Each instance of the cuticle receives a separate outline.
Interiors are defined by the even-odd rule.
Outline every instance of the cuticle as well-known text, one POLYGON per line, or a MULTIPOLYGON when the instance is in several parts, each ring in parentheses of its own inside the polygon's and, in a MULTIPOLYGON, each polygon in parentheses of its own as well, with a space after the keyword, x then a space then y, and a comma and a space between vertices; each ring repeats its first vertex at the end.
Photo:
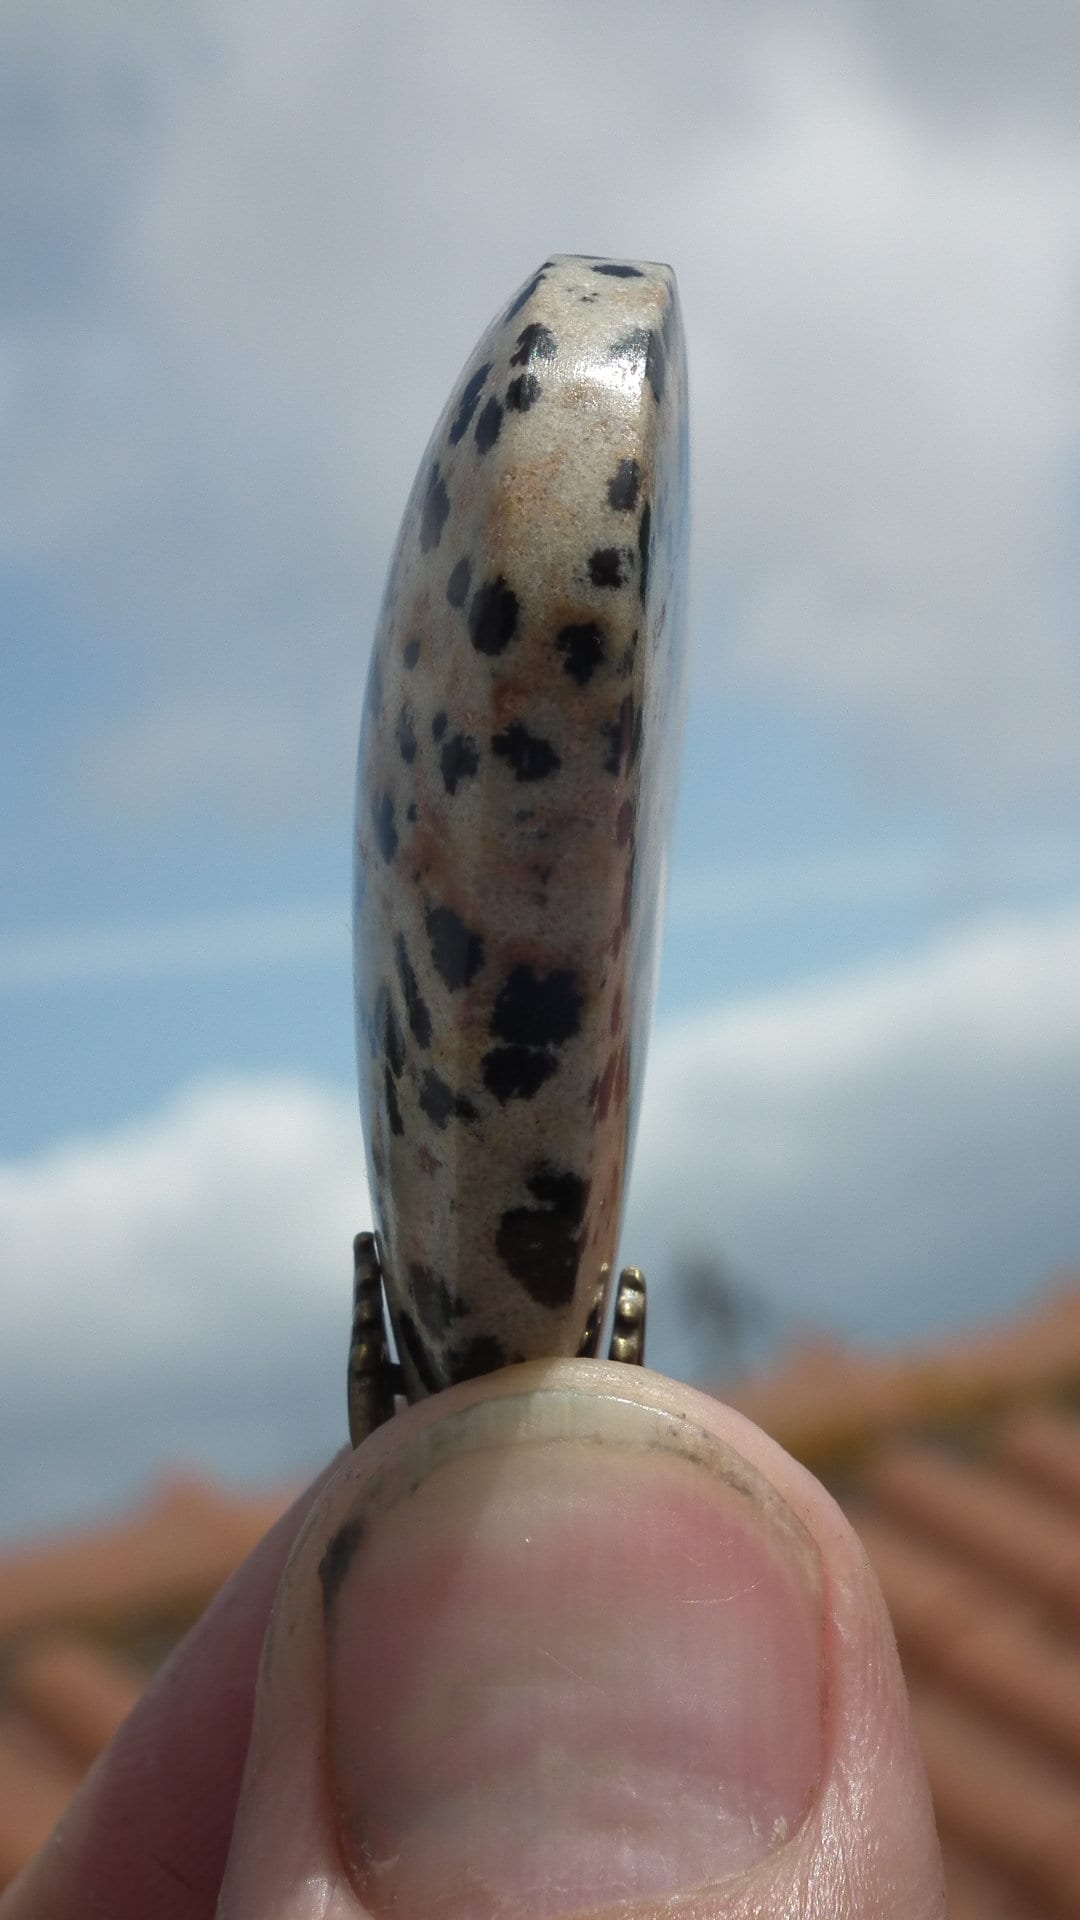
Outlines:
MULTIPOLYGON (((439 1470, 471 1454, 493 1454, 522 1445, 572 1444, 587 1449, 612 1447, 610 1433, 515 1432, 514 1411, 573 1401, 580 1396, 566 1388, 550 1388, 466 1405, 390 1453, 364 1487, 360 1499, 330 1539, 319 1562, 318 1573, 327 1619, 357 1554, 381 1516, 415 1497, 439 1470), (502 1422, 509 1430, 498 1439, 475 1429, 502 1422), (421 1468, 407 1457, 418 1445, 426 1457, 421 1468)), ((755 1507, 795 1546, 809 1552, 820 1576, 821 1552, 811 1531, 765 1474, 725 1440, 711 1434, 688 1417, 646 1405, 624 1394, 596 1395, 591 1406, 629 1409, 632 1418, 649 1424, 651 1430, 616 1442, 630 1452, 659 1454, 699 1468, 755 1507)))

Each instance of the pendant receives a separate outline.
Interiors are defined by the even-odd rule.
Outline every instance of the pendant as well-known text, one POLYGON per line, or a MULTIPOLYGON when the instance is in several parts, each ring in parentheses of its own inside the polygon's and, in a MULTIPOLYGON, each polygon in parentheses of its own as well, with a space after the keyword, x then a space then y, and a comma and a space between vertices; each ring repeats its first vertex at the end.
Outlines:
MULTIPOLYGON (((355 1240, 355 1312, 349 1368, 350 1432, 356 1445, 394 1406, 523 1359, 596 1354, 606 1319, 653 1006, 681 718, 688 525, 686 362, 674 277, 666 266, 560 255, 545 262, 483 333, 436 426, 403 516, 374 641, 361 731, 355 827, 354 958, 359 1088, 376 1230, 355 1240), (399 1362, 387 1361, 383 1294, 399 1362)), ((617 1287, 611 1357, 639 1361, 644 1351, 645 1281, 629 1267, 617 1287)))

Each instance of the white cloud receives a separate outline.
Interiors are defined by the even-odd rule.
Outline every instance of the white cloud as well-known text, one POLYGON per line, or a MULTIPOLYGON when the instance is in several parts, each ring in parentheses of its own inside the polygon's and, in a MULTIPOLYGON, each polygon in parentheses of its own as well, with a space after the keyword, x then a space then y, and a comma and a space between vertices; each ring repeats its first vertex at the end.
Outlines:
POLYGON ((0 1381, 7 1437, 0 1527, 80 1514, 178 1459, 269 1481, 312 1464, 344 1439, 344 1367, 351 1308, 351 1235, 370 1219, 359 1120, 350 1099, 299 1081, 267 1080, 211 1082, 191 1088, 162 1112, 96 1139, 80 1140, 0 1168, 0 1244, 4 1277, 0 1381))
POLYGON ((426 433, 474 337, 509 286, 552 246, 663 254, 684 281, 694 375, 701 698, 732 680, 846 719, 866 758, 971 793, 1072 792, 1078 767, 1080 660, 1074 639, 1079 347, 1072 316, 1080 248, 1080 134, 1075 113, 1076 19, 1071 7, 916 8, 902 37, 887 7, 764 5, 545 5, 517 18, 489 0, 371 10, 332 0, 295 7, 188 4, 131 32, 130 9, 15 0, 0 24, 6 92, 22 112, 0 116, 0 165, 21 273, 7 297, 8 557, 47 563, 81 613, 96 651, 115 649, 137 694, 135 714, 88 742, 97 794, 182 798, 201 752, 222 808, 347 792, 358 683, 393 528, 426 433), (215 705, 245 717, 214 757, 197 717, 215 705), (291 782, 266 782, 266 757, 284 729, 291 782))
MULTIPOLYGON (((626 1242, 628 1255, 660 1273, 676 1254, 718 1247, 735 1277, 760 1294, 779 1325, 821 1325, 903 1336, 995 1311, 1057 1264, 1080 1262, 1080 1190, 1075 1176, 1080 1137, 1080 914, 1075 908, 1043 919, 993 921, 970 927, 910 960, 688 1020, 660 1034, 650 1062, 626 1242)), ((691 1361, 673 1298, 658 1292, 654 1317, 666 1351, 691 1361)))
POLYGON ((968 135, 922 123, 902 100, 876 91, 860 49, 785 37, 772 48, 765 108, 753 137, 729 142, 725 164, 707 150, 687 191, 701 229, 711 218, 724 252, 708 258, 708 291, 721 323, 696 370, 710 436, 703 453, 707 524, 724 532, 702 557, 705 578, 727 601, 724 642, 741 677, 858 719, 870 752, 946 771, 964 788, 1075 778, 1080 666, 1074 639, 1076 521, 1070 487, 1080 422, 1071 295, 1080 254, 1077 192, 1080 146, 983 127, 968 135))
POLYGON ((298 906, 266 912, 194 917, 179 921, 53 929, 0 935, 0 993, 37 994, 102 982, 141 981, 225 970, 259 970, 268 965, 332 959, 340 963, 349 952, 350 936, 346 915, 339 911, 298 906))
POLYGON ((889 79, 926 110, 956 124, 984 121, 990 115, 1015 125, 1045 125, 1056 120, 1075 129, 1076 75, 1080 68, 1080 16, 1070 0, 1030 0, 1020 9, 1010 0, 953 0, 945 7, 936 0, 912 0, 900 11, 888 0, 842 0, 847 17, 868 26, 869 37, 889 79))
MULTIPOLYGON (((814 1324, 902 1336, 1002 1309, 1059 1263, 1080 1258, 1077 1091, 1080 1086, 1080 912, 978 926, 898 966, 712 1012, 657 1033, 650 1065, 624 1250, 653 1276, 651 1359, 678 1374, 710 1364, 667 1280, 680 1256, 713 1248, 765 1298, 777 1325, 814 1324)), ((266 1480, 314 1461, 342 1436, 351 1232, 368 1222, 359 1125, 351 1100, 301 1081, 243 1080, 198 1085, 149 1120, 0 1167, 0 1254, 4 1275, 0 1384, 7 1436, 0 1527, 71 1516, 179 1458, 266 1480)))
MULTIPOLYGON (((254 704, 234 691, 208 688, 201 695, 180 694, 159 712, 128 718, 98 732, 84 750, 85 786, 118 813, 134 817, 180 812, 188 819, 210 825, 222 807, 242 820, 292 824, 322 809, 325 779, 318 752, 320 738, 338 735, 341 715, 321 726, 317 700, 299 710, 269 685, 254 704)), ((338 802, 347 805, 348 787, 340 780, 338 802)))
POLYGON ((997 831, 958 833, 943 843, 915 841, 840 846, 797 856, 682 867, 674 872, 668 906, 669 942, 757 922, 795 919, 807 913, 838 910, 872 915, 880 909, 916 909, 933 918, 964 919, 988 905, 1048 905, 1047 895, 1059 902, 1080 896, 1080 850, 1075 837, 1059 834, 997 831))

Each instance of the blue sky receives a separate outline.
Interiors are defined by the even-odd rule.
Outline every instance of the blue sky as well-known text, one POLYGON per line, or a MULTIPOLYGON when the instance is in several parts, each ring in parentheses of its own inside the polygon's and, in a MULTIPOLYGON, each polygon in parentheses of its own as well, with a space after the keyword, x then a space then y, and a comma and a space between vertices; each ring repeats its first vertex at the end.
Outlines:
POLYGON ((714 1364, 672 1276, 685 1258, 715 1250, 758 1299, 775 1333, 815 1324, 858 1338, 910 1339, 1016 1307, 1080 1250, 1080 646, 1077 641, 1080 214, 1080 23, 1067 5, 914 7, 901 38, 874 0, 743 4, 497 6, 222 5, 12 0, 0 21, 0 410, 0 1262, 0 1395, 11 1434, 0 1530, 58 1521, 126 1495, 171 1459, 257 1479, 303 1468, 338 1438, 350 1234, 367 1208, 352 1081, 348 919, 352 759, 366 656, 392 535, 429 429, 475 338, 510 289, 552 249, 671 259, 682 287, 691 362, 695 526, 691 689, 664 972, 624 1250, 654 1272, 654 1364, 686 1374, 714 1364))

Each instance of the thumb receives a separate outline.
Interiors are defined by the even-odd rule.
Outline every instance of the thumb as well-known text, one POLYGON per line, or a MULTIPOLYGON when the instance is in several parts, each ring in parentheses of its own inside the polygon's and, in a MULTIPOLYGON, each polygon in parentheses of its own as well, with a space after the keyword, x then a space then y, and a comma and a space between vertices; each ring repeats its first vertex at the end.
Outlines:
POLYGON ((454 1389, 393 1419, 343 1465, 312 1512, 281 1585, 264 1654, 252 1741, 220 1910, 230 1920, 353 1920, 365 1913, 472 1920, 509 1912, 535 1919, 609 1909, 710 1920, 939 1920, 945 1909, 932 1815, 886 1612, 864 1554, 842 1515, 817 1483, 746 1421, 713 1400, 641 1370, 581 1361, 521 1367, 454 1389))

